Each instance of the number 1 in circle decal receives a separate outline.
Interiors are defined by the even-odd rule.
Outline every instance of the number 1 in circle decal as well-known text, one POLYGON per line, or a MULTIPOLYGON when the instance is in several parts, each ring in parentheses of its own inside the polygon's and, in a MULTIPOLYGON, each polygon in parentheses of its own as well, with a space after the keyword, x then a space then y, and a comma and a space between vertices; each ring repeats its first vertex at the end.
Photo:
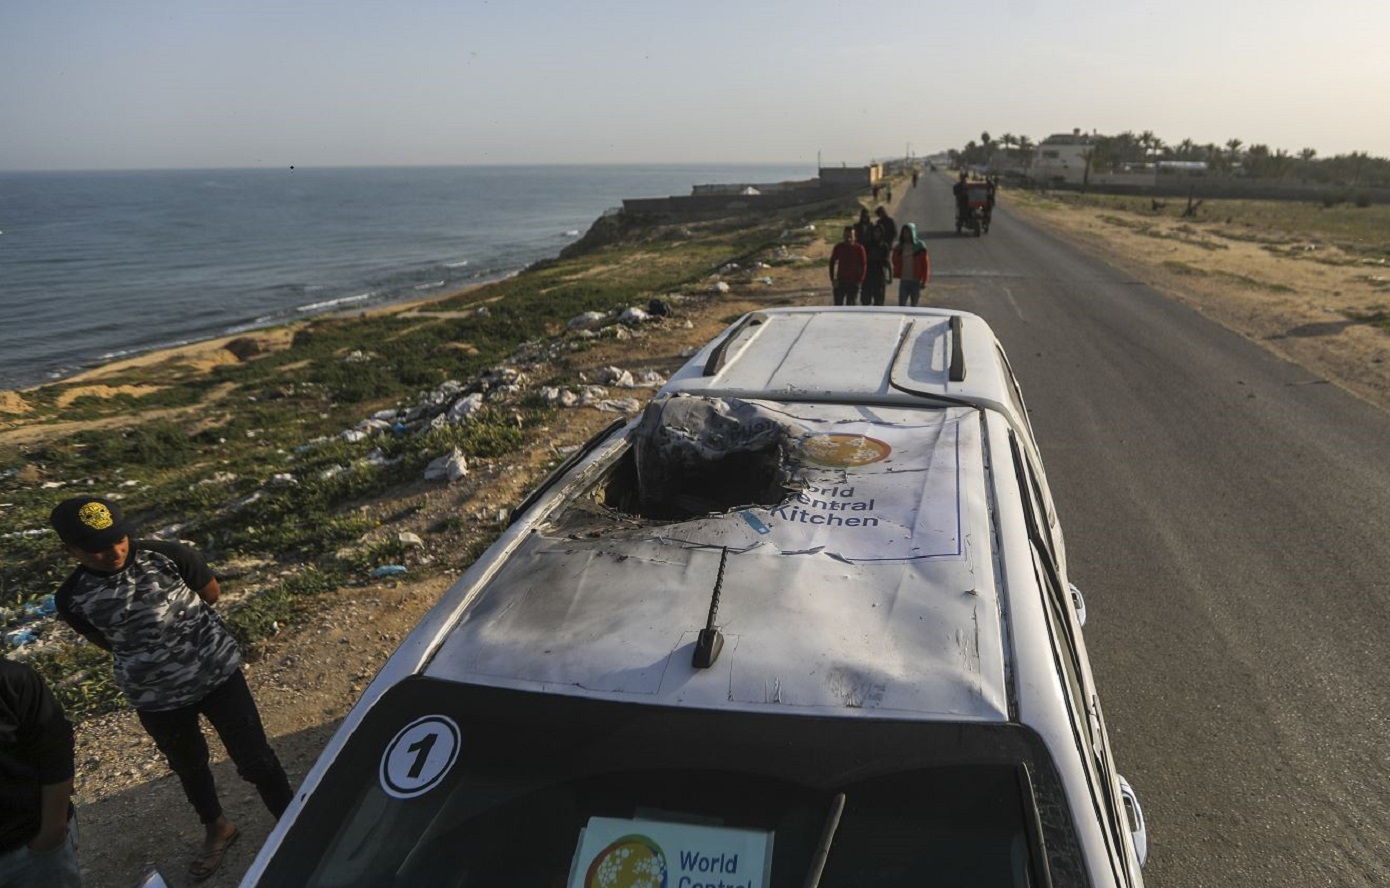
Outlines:
POLYGON ((383 754, 380 765, 380 781, 382 788, 388 795, 400 799, 415 798, 431 790, 445 777, 456 761, 459 751, 461 734, 457 724, 450 718, 440 715, 429 715, 418 719, 398 732, 383 754))

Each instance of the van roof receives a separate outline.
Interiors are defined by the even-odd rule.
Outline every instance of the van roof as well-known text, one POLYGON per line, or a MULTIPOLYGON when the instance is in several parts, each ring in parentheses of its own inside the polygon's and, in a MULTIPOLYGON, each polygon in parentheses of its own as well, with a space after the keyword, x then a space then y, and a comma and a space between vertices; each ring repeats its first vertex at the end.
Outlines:
MULTIPOLYGON (((889 311, 867 309, 787 309, 756 313, 691 359, 636 421, 574 466, 503 541, 508 553, 478 575, 423 666, 425 676, 503 687, 674 705, 881 717, 1000 722, 1010 717, 1005 599, 993 520, 986 440, 990 423, 1012 422, 996 339, 974 315, 928 309, 889 311), (607 506, 602 485, 644 457, 639 437, 644 426, 697 438, 707 424, 715 441, 734 440, 769 421, 780 427, 788 494, 774 501, 747 499, 730 508, 659 521, 607 506), (697 638, 709 623, 722 632, 724 648, 709 669, 691 665, 697 638)), ((730 462, 691 474, 701 485, 729 475, 730 462)))
POLYGON ((803 307, 766 310, 746 315, 730 333, 709 344, 671 378, 664 391, 711 395, 884 404, 921 405, 925 398, 946 398, 1012 414, 996 338, 983 320, 974 314, 927 308, 842 307, 803 307))

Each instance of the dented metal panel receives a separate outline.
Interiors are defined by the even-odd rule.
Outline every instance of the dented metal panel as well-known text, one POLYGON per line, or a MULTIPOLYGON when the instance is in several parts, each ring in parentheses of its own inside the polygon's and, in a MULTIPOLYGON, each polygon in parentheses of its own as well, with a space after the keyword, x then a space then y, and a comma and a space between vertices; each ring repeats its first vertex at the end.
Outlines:
POLYGON ((995 562, 990 556, 980 415, 970 408, 917 410, 754 401, 740 415, 777 421, 783 428, 792 491, 784 501, 677 520, 654 521, 607 508, 583 495, 529 535, 483 589, 426 671, 439 677, 582 694, 633 696, 682 705, 772 707, 999 721, 1007 719, 1003 641, 995 562), (709 671, 691 668, 695 635, 705 622, 722 552, 729 551, 717 622, 726 639, 723 653, 709 671))

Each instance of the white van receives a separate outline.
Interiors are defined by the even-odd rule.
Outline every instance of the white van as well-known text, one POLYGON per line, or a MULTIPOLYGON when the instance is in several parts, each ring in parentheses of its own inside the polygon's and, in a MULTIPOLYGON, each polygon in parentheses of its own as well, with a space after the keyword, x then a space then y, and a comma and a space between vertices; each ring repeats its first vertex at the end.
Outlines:
POLYGON ((1063 540, 1018 387, 996 338, 980 317, 955 311, 871 308, 775 309, 746 315, 678 372, 636 421, 605 430, 515 511, 510 528, 449 592, 393 656, 340 727, 241 885, 322 888, 628 888, 982 886, 1139 886, 1147 842, 1140 807, 1114 765, 1081 630, 1085 605, 1068 581, 1063 540))

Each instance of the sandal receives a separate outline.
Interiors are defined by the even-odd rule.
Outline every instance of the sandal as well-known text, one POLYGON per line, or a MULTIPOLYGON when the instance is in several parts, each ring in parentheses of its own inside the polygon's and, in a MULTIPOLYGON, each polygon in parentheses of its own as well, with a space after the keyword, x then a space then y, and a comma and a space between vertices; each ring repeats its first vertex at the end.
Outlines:
POLYGON ((188 874, 190 881, 194 883, 200 883, 211 877, 220 867, 227 851, 239 837, 239 830, 233 832, 229 837, 212 847, 203 847, 190 864, 188 874))

